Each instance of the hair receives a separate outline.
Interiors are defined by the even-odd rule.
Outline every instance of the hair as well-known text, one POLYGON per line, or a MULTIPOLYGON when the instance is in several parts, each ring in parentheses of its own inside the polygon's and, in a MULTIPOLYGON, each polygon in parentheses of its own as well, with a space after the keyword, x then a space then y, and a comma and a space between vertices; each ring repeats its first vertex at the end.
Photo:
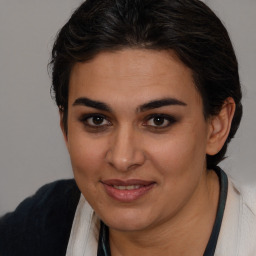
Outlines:
POLYGON ((76 10, 68 21, 59 32, 55 41, 52 52, 52 58, 50 63, 52 74, 52 92, 56 103, 63 115, 63 123, 65 131, 68 132, 67 124, 69 81, 71 72, 74 64, 91 60, 99 53, 105 51, 115 51, 127 48, 136 48, 158 50, 173 50, 182 62, 192 70, 195 85, 201 95, 203 103, 203 112, 206 119, 219 113, 226 99, 231 96, 236 103, 236 108, 228 138, 220 151, 215 155, 206 155, 207 168, 213 168, 224 159, 228 144, 235 134, 239 126, 242 114, 241 96, 242 96, 238 71, 238 63, 227 31, 218 17, 205 4, 198 0, 87 0, 76 10))

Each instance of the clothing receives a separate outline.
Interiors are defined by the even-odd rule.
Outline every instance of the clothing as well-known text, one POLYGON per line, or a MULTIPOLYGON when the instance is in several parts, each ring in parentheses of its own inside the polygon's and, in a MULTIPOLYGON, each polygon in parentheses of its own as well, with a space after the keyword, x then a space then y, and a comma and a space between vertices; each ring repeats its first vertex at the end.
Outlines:
MULTIPOLYGON (((97 250, 97 232, 99 232, 97 225, 97 218, 93 211, 81 194, 74 180, 62 180, 43 186, 34 196, 27 199, 20 204, 14 212, 6 215, 0 219, 0 256, 42 256, 58 256, 66 255, 68 243, 71 243, 72 237, 71 230, 74 218, 76 219, 78 215, 77 209, 81 206, 81 201, 87 204, 88 218, 88 228, 84 238, 87 243, 90 252, 84 256, 93 256, 97 250), (71 237, 69 238, 71 232, 71 237)), ((237 186, 229 177, 229 184, 227 200, 222 224, 216 249, 215 256, 256 256, 256 188, 252 187, 243 187, 237 186)))
POLYGON ((19 205, 15 211, 4 216, 0 220, 0 256, 63 256, 65 255, 74 216, 80 196, 80 192, 74 180, 62 180, 44 186, 33 196, 25 200, 19 205))
POLYGON ((242 186, 233 181, 229 177, 229 185, 228 194, 222 225, 219 236, 217 247, 215 252, 215 256, 256 256, 256 185, 250 185, 242 186))

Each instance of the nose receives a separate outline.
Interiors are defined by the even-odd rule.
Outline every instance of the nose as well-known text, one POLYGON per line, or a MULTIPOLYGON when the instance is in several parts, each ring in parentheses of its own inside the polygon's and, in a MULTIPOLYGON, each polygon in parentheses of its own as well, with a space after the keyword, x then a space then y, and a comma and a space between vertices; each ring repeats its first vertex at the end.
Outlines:
POLYGON ((145 162, 145 155, 141 147, 141 141, 139 136, 136 136, 136 132, 132 131, 132 129, 124 128, 120 128, 118 132, 115 133, 111 139, 109 148, 106 154, 106 161, 113 167, 117 170, 125 172, 140 166, 145 162))

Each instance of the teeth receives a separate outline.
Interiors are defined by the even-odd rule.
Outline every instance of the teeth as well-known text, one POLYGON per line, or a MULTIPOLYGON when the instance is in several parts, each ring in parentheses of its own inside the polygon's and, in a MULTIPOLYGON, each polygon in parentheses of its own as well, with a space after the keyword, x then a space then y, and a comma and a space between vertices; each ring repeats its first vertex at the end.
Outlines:
POLYGON ((121 190, 129 190, 138 189, 142 186, 139 185, 136 185, 122 186, 113 185, 114 188, 121 190))

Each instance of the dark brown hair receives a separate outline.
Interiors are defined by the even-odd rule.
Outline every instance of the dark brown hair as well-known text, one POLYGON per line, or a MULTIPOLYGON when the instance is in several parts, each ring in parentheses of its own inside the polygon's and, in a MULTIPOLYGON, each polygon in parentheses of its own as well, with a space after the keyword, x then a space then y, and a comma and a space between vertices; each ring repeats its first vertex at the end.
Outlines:
POLYGON ((231 128, 228 138, 220 152, 213 156, 207 155, 207 167, 211 168, 215 166, 224 158, 228 144, 235 134, 237 130, 242 116, 241 93, 237 61, 228 33, 220 20, 205 4, 198 0, 87 0, 75 11, 69 20, 59 32, 52 51, 52 59, 50 64, 52 68, 52 91, 57 105, 63 113, 64 126, 67 133, 68 95, 69 79, 72 68, 76 62, 85 62, 93 58, 102 51, 114 51, 125 48, 140 48, 158 50, 174 50, 182 62, 192 70, 196 86, 202 97, 203 101, 205 118, 218 114, 226 98, 232 97, 237 105, 231 128))

